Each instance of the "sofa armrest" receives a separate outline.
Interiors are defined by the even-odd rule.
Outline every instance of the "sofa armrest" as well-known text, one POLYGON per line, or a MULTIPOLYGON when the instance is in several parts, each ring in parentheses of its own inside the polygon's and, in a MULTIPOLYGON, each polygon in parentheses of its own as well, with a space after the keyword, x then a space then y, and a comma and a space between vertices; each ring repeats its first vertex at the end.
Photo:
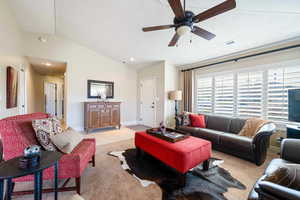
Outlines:
POLYGON ((264 163, 269 145, 270 136, 275 133, 276 127, 274 123, 268 123, 261 128, 253 139, 252 144, 253 142, 253 149, 255 156, 255 162, 258 166, 264 163))
POLYGON ((298 152, 300 152, 300 140, 298 139, 284 139, 281 143, 281 152, 280 154, 282 159, 292 162, 300 164, 300 156, 298 152))
POLYGON ((273 183, 266 181, 261 181, 259 184, 259 188, 258 192, 260 196, 261 195, 264 196, 264 192, 265 193, 270 196, 274 196, 274 199, 287 200, 300 200, 300 192, 296 190, 289 188, 273 183))

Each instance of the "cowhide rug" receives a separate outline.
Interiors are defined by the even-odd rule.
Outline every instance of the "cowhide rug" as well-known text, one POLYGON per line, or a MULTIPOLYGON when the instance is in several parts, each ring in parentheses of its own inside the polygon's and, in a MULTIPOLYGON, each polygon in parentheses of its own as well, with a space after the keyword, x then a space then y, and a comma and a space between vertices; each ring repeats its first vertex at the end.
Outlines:
POLYGON ((110 155, 120 159, 122 168, 139 180, 141 184, 145 187, 149 186, 151 184, 158 184, 163 192, 162 200, 227 200, 223 194, 231 187, 239 189, 246 189, 246 187, 240 182, 231 176, 231 174, 226 170, 218 166, 223 161, 215 158, 210 159, 210 167, 208 171, 203 171, 201 164, 189 171, 186 177, 186 185, 182 188, 178 183, 178 174, 173 170, 154 158, 146 154, 141 158, 136 158, 136 149, 127 149, 129 150, 107 153, 110 155))

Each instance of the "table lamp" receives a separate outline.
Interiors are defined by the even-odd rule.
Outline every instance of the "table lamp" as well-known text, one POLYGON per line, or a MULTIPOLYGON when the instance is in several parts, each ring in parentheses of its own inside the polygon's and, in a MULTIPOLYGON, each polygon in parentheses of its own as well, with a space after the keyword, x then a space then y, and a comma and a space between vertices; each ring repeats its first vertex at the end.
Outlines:
POLYGON ((181 101, 182 99, 182 91, 180 90, 176 90, 174 91, 170 91, 169 94, 169 100, 174 100, 175 102, 175 116, 179 115, 178 114, 178 101, 181 101))

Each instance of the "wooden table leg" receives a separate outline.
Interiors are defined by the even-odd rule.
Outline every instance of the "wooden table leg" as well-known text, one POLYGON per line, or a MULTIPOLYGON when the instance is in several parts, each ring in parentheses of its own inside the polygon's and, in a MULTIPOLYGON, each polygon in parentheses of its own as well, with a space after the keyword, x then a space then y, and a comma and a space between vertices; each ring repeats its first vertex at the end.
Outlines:
POLYGON ((0 200, 3 200, 4 192, 4 180, 2 179, 0 179, 0 200))
POLYGON ((137 158, 139 158, 143 155, 141 155, 142 153, 140 148, 138 147, 136 147, 136 154, 137 158))
POLYGON ((182 188, 183 187, 186 185, 186 173, 184 174, 179 174, 179 184, 182 188))
POLYGON ((58 162, 55 162, 54 169, 54 199, 57 200, 58 198, 58 162))
POLYGON ((42 176, 43 172, 41 171, 37 172, 34 175, 34 200, 41 200, 42 198, 42 176))
POLYGON ((209 159, 203 162, 203 170, 206 171, 209 169, 209 159))
POLYGON ((13 185, 12 180, 10 177, 8 180, 7 178, 7 189, 6 196, 6 200, 11 200, 12 192, 13 185))

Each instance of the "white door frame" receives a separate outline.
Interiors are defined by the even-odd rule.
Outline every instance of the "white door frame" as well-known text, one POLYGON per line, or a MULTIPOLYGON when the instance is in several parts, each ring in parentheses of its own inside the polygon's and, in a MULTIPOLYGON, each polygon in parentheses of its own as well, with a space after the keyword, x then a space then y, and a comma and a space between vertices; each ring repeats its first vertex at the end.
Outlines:
POLYGON ((153 125, 156 126, 157 124, 157 77, 153 76, 154 77, 150 77, 142 78, 139 83, 139 90, 140 94, 139 99, 140 108, 139 119, 140 123, 143 123, 142 108, 143 104, 142 103, 142 82, 148 80, 153 80, 154 84, 154 108, 155 106, 154 111, 154 118, 153 125))

